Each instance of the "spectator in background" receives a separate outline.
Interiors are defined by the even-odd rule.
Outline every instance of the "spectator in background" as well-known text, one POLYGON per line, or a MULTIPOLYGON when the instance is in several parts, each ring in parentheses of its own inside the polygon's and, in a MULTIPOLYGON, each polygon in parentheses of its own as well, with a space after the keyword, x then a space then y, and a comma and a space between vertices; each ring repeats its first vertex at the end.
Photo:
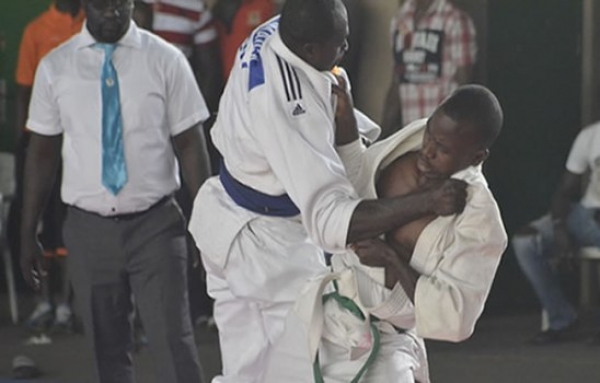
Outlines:
POLYGON ((142 0, 134 0, 134 10, 132 15, 132 19, 136 24, 140 28, 150 31, 152 31, 153 17, 152 5, 142 0))
POLYGON ((257 26, 261 24, 274 15, 275 11, 273 0, 217 0, 212 10, 216 20, 219 34, 219 42, 221 53, 221 57, 223 78, 226 82, 235 60, 238 50, 243 42, 257 26))
POLYGON ((142 2, 152 6, 142 11, 146 13, 142 18, 148 20, 152 20, 151 24, 153 32, 179 48, 189 60, 201 90, 205 98, 210 111, 216 112, 223 84, 222 80, 217 31, 214 22, 213 17, 204 0, 139 0, 142 2), (146 14, 151 11, 151 15, 146 14))
MULTIPOLYGON (((552 202, 550 213, 530 223, 516 233, 512 240, 514 252, 524 273, 530 282, 543 308, 548 314, 548 328, 540 332, 532 339, 532 343, 540 345, 559 342, 572 338, 572 331, 576 326, 578 315, 576 309, 570 304, 561 288, 556 267, 563 267, 569 264, 561 261, 570 260, 576 254, 575 249, 579 247, 590 246, 600 247, 600 122, 582 130, 574 141, 566 164, 566 168, 552 202), (590 172, 589 182, 583 193, 583 198, 576 202, 581 195, 583 176, 590 172)), ((591 341, 596 344, 600 344, 600 332, 591 341)))
MULTIPOLYGON (((23 33, 16 70, 16 114, 17 144, 15 151, 16 163, 16 178, 17 184, 15 201, 11 204, 9 235, 12 254, 19 254, 19 229, 21 218, 23 192, 24 162, 31 134, 25 127, 35 72, 41 59, 49 52, 75 34, 81 31, 84 19, 84 14, 79 0, 55 0, 48 10, 27 25, 23 33)), ((72 311, 70 305, 70 287, 65 258, 67 254, 62 238, 62 226, 65 214, 65 207, 60 198, 60 176, 58 176, 44 210, 42 231, 40 237, 46 259, 56 261, 57 266, 50 275, 42 276, 38 303, 25 323, 31 328, 44 328, 51 323, 55 329, 71 330, 72 324, 72 311), (56 277, 60 282, 60 290, 55 300, 52 300, 49 276, 56 277)))
POLYGON ((392 22, 392 41, 394 61, 392 80, 385 101, 382 122, 382 139, 416 119, 429 117, 440 103, 459 85, 472 81, 472 69, 475 62, 477 50, 474 25, 469 16, 457 8, 448 0, 407 0, 401 7, 399 12, 392 22))
POLYGON ((201 123, 210 116, 185 56, 174 47, 132 23, 133 0, 87 0, 83 3, 87 16, 86 27, 77 35, 45 57, 36 72, 27 126, 32 132, 25 170, 23 216, 21 227, 21 267, 26 280, 36 288, 36 278, 45 272, 35 235, 35 231, 44 201, 53 182, 58 160, 63 157, 62 199, 69 206, 64 227, 65 241, 70 251, 69 260, 73 284, 89 345, 95 360, 95 372, 100 382, 130 383, 135 381, 131 353, 133 345, 131 316, 133 312, 134 297, 154 355, 158 382, 200 383, 201 371, 189 316, 186 273, 187 265, 186 227, 184 218, 172 195, 180 186, 176 165, 181 167, 190 194, 194 195, 210 173, 201 123))

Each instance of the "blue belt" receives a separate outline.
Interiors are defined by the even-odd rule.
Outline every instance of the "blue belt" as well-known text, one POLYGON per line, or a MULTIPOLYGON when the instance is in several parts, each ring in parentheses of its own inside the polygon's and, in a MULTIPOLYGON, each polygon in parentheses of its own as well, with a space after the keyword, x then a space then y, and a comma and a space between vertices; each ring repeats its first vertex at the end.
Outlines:
POLYGON ((219 178, 227 194, 240 206, 246 209, 262 215, 282 217, 290 217, 300 214, 299 210, 287 194, 277 196, 273 196, 263 193, 245 185, 236 180, 228 171, 222 160, 220 167, 219 178))

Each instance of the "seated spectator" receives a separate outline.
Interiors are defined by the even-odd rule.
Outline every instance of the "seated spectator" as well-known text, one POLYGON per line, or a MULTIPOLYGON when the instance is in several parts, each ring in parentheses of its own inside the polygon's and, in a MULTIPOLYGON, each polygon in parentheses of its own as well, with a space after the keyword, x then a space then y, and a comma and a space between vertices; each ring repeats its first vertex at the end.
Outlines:
MULTIPOLYGON (((537 334, 531 341, 535 344, 556 343, 570 338, 571 332, 575 327, 578 317, 577 311, 566 297, 560 285, 556 269, 553 264, 564 267, 567 261, 573 259, 576 253, 575 249, 579 247, 592 246, 600 247, 600 122, 581 130, 574 142, 566 163, 566 168, 552 202, 550 213, 530 223, 516 233, 512 240, 512 245, 519 264, 532 286, 543 308, 548 313, 549 327, 537 334), (583 176, 587 171, 591 172, 589 183, 582 198, 577 202, 581 189, 583 176)), ((600 336, 595 336, 596 343, 600 344, 600 336)))

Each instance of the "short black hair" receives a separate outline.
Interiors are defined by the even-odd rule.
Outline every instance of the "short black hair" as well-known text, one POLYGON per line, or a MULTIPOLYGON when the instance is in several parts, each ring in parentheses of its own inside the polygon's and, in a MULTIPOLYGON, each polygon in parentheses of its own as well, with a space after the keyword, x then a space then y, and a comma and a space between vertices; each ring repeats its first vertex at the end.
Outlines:
POLYGON ((297 43, 322 43, 329 39, 334 33, 336 25, 335 10, 337 0, 287 0, 283 7, 279 23, 279 30, 285 42, 291 40, 297 43))
POLYGON ((439 108, 446 115, 456 122, 468 122, 475 129, 479 132, 482 141, 482 145, 487 149, 491 146, 500 133, 503 122, 503 112, 500 103, 494 94, 487 88, 481 85, 471 84, 458 87, 450 96, 443 101, 439 108))

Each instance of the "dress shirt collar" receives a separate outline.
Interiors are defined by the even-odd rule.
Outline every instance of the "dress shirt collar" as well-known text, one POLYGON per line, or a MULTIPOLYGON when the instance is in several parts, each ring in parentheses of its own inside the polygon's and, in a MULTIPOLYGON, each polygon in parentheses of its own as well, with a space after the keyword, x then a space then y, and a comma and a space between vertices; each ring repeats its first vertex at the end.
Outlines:
MULTIPOLYGON (((123 37, 116 43, 121 46, 125 46, 135 48, 140 48, 142 43, 141 34, 139 29, 133 20, 131 20, 129 27, 127 31, 123 37)), ((96 44, 97 42, 93 36, 92 36, 87 28, 87 21, 83 26, 81 32, 78 36, 76 47, 78 49, 90 47, 96 44)))

